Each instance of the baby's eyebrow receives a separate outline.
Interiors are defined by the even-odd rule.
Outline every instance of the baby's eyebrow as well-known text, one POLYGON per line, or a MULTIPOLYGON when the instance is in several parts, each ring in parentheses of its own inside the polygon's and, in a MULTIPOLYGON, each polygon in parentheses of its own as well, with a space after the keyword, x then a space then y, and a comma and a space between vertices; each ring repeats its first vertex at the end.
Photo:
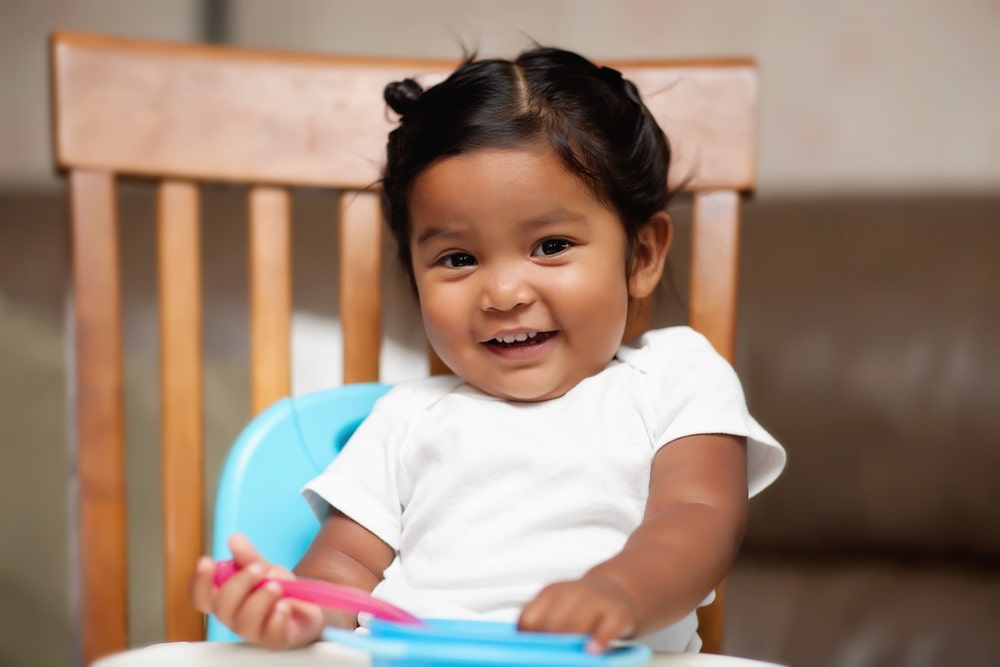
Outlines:
POLYGON ((457 237, 463 235, 460 231, 454 228, 442 227, 428 227, 419 234, 416 239, 416 244, 422 244, 436 238, 446 237, 457 237))
MULTIPOLYGON (((562 209, 557 209, 536 217, 525 219, 520 226, 524 228, 538 228, 561 223, 584 224, 588 221, 584 215, 562 209)), ((444 238, 456 238, 464 236, 464 230, 456 227, 442 226, 429 226, 418 234, 415 240, 416 245, 421 245, 435 239, 444 238)))
POLYGON ((572 223, 582 223, 586 222, 586 217, 581 214, 563 209, 557 209, 536 218, 532 218, 525 221, 525 226, 544 226, 550 224, 571 222, 572 223))

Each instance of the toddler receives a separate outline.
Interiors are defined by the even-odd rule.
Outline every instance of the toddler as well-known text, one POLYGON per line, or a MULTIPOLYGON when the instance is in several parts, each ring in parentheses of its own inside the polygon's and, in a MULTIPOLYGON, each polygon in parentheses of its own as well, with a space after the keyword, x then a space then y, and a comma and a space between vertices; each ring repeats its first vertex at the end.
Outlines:
POLYGON ((630 81, 571 52, 537 47, 512 60, 469 60, 443 82, 425 90, 411 79, 388 85, 384 98, 401 119, 389 136, 383 182, 385 213, 419 304, 428 340, 454 374, 400 383, 383 396, 329 468, 303 490, 323 525, 293 574, 267 564, 241 535, 229 541, 241 570, 217 590, 212 584, 212 561, 203 557, 192 580, 193 599, 248 641, 279 650, 317 641, 326 624, 355 628, 358 618, 281 598, 276 584, 254 588, 263 576, 306 576, 359 587, 421 616, 513 620, 525 630, 588 633, 590 651, 604 651, 615 638, 639 638, 657 650, 698 651, 696 608, 708 602, 734 560, 743 532, 749 498, 773 481, 784 465, 785 451, 749 414, 737 376, 702 336, 685 326, 656 330, 622 344, 629 311, 659 284, 672 233, 667 206, 670 145, 630 81))

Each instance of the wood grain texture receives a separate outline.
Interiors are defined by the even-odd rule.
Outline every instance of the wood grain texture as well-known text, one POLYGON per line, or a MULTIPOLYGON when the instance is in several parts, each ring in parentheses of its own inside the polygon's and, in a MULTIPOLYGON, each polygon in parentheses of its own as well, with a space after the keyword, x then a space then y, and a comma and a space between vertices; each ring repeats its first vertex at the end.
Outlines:
POLYGON ((204 467, 202 385, 202 327, 199 202, 197 186, 190 182, 167 181, 158 188, 158 261, 159 283, 162 459, 165 632, 167 641, 195 641, 204 637, 204 618, 191 604, 187 584, 198 557, 204 552, 204 467))
POLYGON ((722 654, 725 626, 725 601, 726 589, 725 582, 718 584, 715 590, 715 598, 711 604, 697 609, 698 624, 698 631, 703 643, 701 653, 722 654))
POLYGON ((250 190, 249 272, 250 303, 251 385, 251 414, 257 414, 280 398, 291 395, 290 342, 292 298, 291 273, 291 216, 289 192, 282 188, 256 186, 250 190))
MULTIPOLYGON (((690 325, 706 336, 716 350, 730 362, 734 362, 739 235, 739 194, 732 190, 697 192, 695 196, 692 230, 690 304, 690 325)), ((716 588, 716 599, 711 605, 698 609, 699 633, 703 641, 702 651, 708 653, 721 653, 724 630, 724 583, 716 588)))
POLYGON ((343 336, 343 383, 379 381, 379 360, 382 336, 381 307, 382 226, 378 195, 374 191, 346 192, 341 195, 340 226, 340 273, 339 282, 342 332, 343 336))
POLYGON ((443 362, 431 346, 428 344, 428 370, 430 375, 444 375, 452 373, 451 369, 443 362))
POLYGON ((730 190, 695 193, 692 232, 690 302, 690 325, 706 336, 718 352, 732 363, 734 358, 740 211, 739 193, 730 190))
POLYGON ((755 61, 747 59, 688 61, 650 61, 613 63, 638 87, 645 103, 667 136, 672 150, 670 181, 671 187, 693 191, 722 190, 751 191, 756 183, 757 82, 755 61))
MULTIPOLYGON (((57 116, 58 132, 57 162, 126 173, 232 181, 365 188, 378 180, 387 134, 395 122, 382 100, 384 84, 411 76, 428 86, 444 78, 457 63, 445 60, 409 60, 300 54, 142 41, 62 32, 54 38, 56 104, 74 109, 72 116, 57 116), (122 110, 129 110, 123 123, 122 110)), ((753 62, 746 59, 610 63, 634 81, 674 144, 674 185, 688 178, 692 189, 720 188, 751 189, 755 178, 756 80, 753 62)))
POLYGON ((75 465, 79 534, 82 654, 86 663, 127 647, 127 587, 122 335, 118 227, 113 175, 106 172, 75 170, 69 174, 73 289, 73 392, 75 436, 75 465))

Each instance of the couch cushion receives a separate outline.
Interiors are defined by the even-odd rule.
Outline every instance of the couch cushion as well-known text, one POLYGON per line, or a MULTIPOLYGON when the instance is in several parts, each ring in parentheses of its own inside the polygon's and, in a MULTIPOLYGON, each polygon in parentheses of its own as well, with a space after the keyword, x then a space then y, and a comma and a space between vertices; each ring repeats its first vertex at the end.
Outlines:
POLYGON ((946 665, 1000 665, 1000 571, 995 567, 958 567, 937 562, 912 563, 870 560, 742 559, 728 579, 724 652, 796 666, 827 667, 946 665))
POLYGON ((783 478, 753 502, 747 547, 798 550, 883 550, 889 553, 914 551, 979 556, 1000 554, 1000 267, 1000 199, 904 199, 841 201, 836 199, 751 204, 745 209, 737 363, 755 416, 788 448, 789 462, 783 478))

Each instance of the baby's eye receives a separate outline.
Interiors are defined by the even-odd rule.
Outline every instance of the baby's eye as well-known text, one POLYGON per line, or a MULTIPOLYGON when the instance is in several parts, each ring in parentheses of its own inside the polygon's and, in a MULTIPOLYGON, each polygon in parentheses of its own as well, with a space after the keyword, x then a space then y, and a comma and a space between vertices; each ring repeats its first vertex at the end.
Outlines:
POLYGON ((558 254, 566 250, 572 246, 572 243, 565 239, 557 238, 543 240, 533 252, 533 256, 549 256, 558 254))
POLYGON ((441 258, 438 263, 447 268, 459 268, 476 265, 476 259, 470 254, 462 252, 455 252, 441 258))

